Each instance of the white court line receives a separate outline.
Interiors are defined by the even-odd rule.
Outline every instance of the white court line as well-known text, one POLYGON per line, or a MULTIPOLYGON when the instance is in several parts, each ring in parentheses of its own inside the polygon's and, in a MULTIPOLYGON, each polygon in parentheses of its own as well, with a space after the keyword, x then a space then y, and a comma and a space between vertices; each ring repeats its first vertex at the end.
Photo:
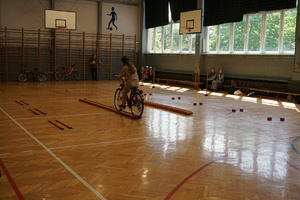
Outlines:
POLYGON ((26 129, 14 119, 0 107, 0 110, 5 114, 14 122, 22 129, 34 140, 40 145, 51 155, 62 165, 72 174, 81 182, 89 189, 98 197, 103 200, 108 200, 98 192, 89 184, 83 179, 73 170, 58 157, 47 147, 41 142, 33 135, 26 129))
POLYGON ((0 156, 3 155, 9 155, 11 153, 4 153, 0 154, 0 156))
POLYGON ((150 138, 152 137, 145 137, 143 138, 134 138, 122 140, 110 141, 105 142, 91 143, 84 144, 74 145, 67 146, 57 147, 53 147, 48 149, 55 149, 70 148, 74 147, 87 146, 101 144, 114 143, 123 142, 135 140, 138 140, 150 138))
POLYGON ((50 118, 61 117, 67 117, 76 116, 80 116, 95 115, 101 115, 106 114, 108 113, 104 113, 98 112, 100 113, 94 113, 78 114, 62 115, 50 115, 46 114, 49 116, 40 115, 42 116, 35 117, 19 118, 15 119, 17 120, 21 120, 34 119, 40 119, 47 118, 52 117, 50 118))

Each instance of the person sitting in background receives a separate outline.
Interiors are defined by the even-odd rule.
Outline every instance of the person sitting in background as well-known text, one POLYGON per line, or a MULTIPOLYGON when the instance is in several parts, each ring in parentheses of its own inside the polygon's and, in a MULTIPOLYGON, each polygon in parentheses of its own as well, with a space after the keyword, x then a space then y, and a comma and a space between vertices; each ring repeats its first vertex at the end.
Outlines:
POLYGON ((212 91, 217 91, 218 87, 222 85, 224 82, 224 77, 223 70, 221 69, 219 69, 216 79, 217 80, 213 80, 212 83, 212 91))
POLYGON ((217 74, 215 72, 215 68, 211 68, 210 73, 203 83, 202 88, 200 89, 204 90, 202 89, 206 89, 206 87, 210 87, 209 86, 212 82, 212 81, 216 79, 217 74))

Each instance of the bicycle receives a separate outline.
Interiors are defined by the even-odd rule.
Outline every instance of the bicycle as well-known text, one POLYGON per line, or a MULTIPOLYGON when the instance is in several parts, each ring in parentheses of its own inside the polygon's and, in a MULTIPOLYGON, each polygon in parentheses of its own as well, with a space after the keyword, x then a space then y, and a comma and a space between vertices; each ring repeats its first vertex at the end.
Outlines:
POLYGON ((24 71, 18 75, 18 80, 21 82, 26 82, 28 78, 29 74, 30 76, 31 74, 33 82, 36 78, 41 82, 46 81, 46 76, 45 74, 38 71, 38 68, 34 68, 34 71, 26 71, 27 65, 29 63, 25 63, 24 67, 24 71))
POLYGON ((58 81, 63 81, 66 77, 70 77, 72 75, 74 76, 75 80, 80 81, 80 75, 75 67, 75 65, 78 63, 73 63, 75 64, 71 65, 70 69, 66 69, 65 67, 62 67, 62 70, 58 71, 55 72, 55 79, 58 81))
MULTIPOLYGON (((132 115, 137 119, 137 118, 141 118, 142 115, 144 110, 144 100, 142 96, 143 92, 143 91, 138 89, 137 87, 132 87, 127 95, 127 103, 126 107, 128 106, 131 111, 132 115)), ((116 89, 114 97, 114 104, 117 111, 121 111, 124 109, 121 107, 122 103, 122 92, 124 88, 125 84, 124 77, 123 79, 123 83, 121 83, 119 88, 116 89)))

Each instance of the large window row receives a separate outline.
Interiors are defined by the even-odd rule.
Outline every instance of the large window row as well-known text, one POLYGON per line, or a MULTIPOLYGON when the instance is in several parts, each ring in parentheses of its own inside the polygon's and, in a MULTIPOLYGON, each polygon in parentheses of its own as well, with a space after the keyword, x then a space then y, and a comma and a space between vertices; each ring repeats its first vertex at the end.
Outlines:
POLYGON ((180 35, 179 32, 179 23, 171 23, 165 26, 148 29, 148 37, 147 35, 148 41, 148 53, 195 53, 196 35, 197 34, 192 34, 180 35))
POLYGON ((243 54, 294 54, 295 48, 295 34, 297 11, 295 8, 290 10, 284 10, 273 12, 260 12, 260 13, 244 15, 243 21, 235 23, 230 23, 207 27, 206 44, 206 53, 222 53, 226 54, 230 53, 243 54))

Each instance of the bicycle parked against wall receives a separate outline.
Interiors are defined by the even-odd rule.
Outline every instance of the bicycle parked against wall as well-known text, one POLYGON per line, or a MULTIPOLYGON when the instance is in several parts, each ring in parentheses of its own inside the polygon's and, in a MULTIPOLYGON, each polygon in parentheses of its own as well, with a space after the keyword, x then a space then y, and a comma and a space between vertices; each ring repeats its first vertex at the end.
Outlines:
POLYGON ((70 77, 72 76, 76 79, 74 80, 80 81, 80 75, 76 68, 75 67, 77 63, 75 63, 68 69, 67 70, 64 66, 61 70, 55 72, 55 79, 58 81, 63 81, 66 77, 70 77))
POLYGON ((31 76, 33 81, 36 79, 37 79, 41 82, 46 81, 46 75, 43 73, 39 72, 38 68, 34 68, 34 70, 32 71, 26 71, 27 65, 29 63, 25 63, 24 67, 24 71, 22 73, 18 75, 18 80, 21 82, 26 82, 29 76, 31 76))
MULTIPOLYGON (((138 88, 137 87, 133 87, 127 95, 127 103, 126 107, 128 106, 134 118, 141 118, 144 108, 144 100, 142 96, 143 92, 142 90, 138 90, 138 88)), ((123 82, 121 85, 120 83, 120 87, 116 89, 114 97, 114 103, 116 110, 121 111, 122 111, 122 106, 121 108, 122 102, 122 98, 123 98, 122 94, 125 84, 124 78, 123 77, 123 82)))

